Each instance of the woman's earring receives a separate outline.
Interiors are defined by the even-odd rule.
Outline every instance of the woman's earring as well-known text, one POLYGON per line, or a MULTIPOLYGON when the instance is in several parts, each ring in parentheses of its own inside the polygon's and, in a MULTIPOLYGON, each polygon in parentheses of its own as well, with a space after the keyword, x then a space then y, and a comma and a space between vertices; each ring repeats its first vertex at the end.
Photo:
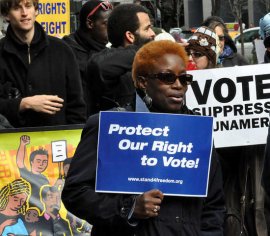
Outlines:
POLYGON ((144 95, 143 100, 146 105, 149 109, 152 107, 152 98, 148 95, 146 91, 144 91, 145 97, 144 95))

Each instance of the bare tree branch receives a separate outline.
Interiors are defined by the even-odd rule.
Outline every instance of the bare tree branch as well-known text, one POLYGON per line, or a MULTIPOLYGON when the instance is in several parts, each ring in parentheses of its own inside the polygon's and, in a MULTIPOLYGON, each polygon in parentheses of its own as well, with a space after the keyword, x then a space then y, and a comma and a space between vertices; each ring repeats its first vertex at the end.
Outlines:
POLYGON ((220 8, 221 0, 211 0, 212 8, 211 15, 214 16, 219 16, 220 14, 220 8))
POLYGON ((174 26, 180 27, 180 17, 183 16, 183 0, 156 0, 156 4, 161 13, 162 23, 162 27, 167 31, 172 27, 176 27, 174 26))
POLYGON ((259 0, 259 2, 263 4, 265 6, 266 12, 269 12, 270 10, 270 0, 259 0))
POLYGON ((247 6, 248 2, 247 0, 228 0, 229 5, 232 12, 232 13, 237 21, 238 21, 240 29, 241 50, 241 54, 244 55, 244 46, 243 31, 243 27, 242 22, 243 24, 242 18, 242 14, 243 8, 247 6))

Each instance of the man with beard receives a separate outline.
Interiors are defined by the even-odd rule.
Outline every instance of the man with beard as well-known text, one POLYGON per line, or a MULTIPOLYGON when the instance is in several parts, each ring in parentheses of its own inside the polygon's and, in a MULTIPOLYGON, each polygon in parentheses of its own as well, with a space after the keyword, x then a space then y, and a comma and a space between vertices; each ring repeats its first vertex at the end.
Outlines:
POLYGON ((146 43, 153 40, 156 34, 153 32, 148 10, 141 5, 133 4, 122 4, 114 8, 109 17, 107 26, 109 42, 112 44, 112 47, 104 50, 99 53, 93 55, 89 61, 87 67, 86 75, 87 89, 91 96, 86 103, 88 103, 88 114, 93 114, 98 112, 101 110, 106 110, 116 106, 123 106, 128 104, 132 104, 135 98, 135 87, 134 87, 131 75, 131 71, 133 60, 137 50, 146 43))
POLYGON ((41 193, 42 202, 44 203, 45 209, 43 215, 40 219, 38 228, 42 233, 42 235, 51 236, 63 236, 72 235, 69 223, 61 217, 59 213, 61 205, 61 197, 60 192, 56 187, 47 185, 42 188, 41 193))
POLYGON ((87 62, 94 52, 95 53, 99 52, 105 48, 108 42, 107 29, 107 23, 109 15, 113 7, 110 2, 101 0, 88 0, 82 7, 79 14, 79 28, 73 33, 69 35, 64 37, 63 39, 72 49, 74 53, 79 64, 80 72, 83 88, 84 95, 84 99, 87 101, 89 90, 86 89, 85 83, 85 74, 87 62))

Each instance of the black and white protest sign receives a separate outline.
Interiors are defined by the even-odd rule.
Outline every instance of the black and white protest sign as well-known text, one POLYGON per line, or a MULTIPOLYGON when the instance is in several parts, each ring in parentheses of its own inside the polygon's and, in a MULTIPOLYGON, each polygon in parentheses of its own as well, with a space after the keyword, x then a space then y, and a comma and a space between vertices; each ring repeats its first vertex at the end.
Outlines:
POLYGON ((202 115, 215 117, 214 122, 214 141, 216 147, 242 146, 246 145, 265 144, 269 122, 270 98, 270 66, 267 64, 242 66, 204 70, 190 71, 194 77, 194 81, 188 90, 186 96, 187 106, 202 115))

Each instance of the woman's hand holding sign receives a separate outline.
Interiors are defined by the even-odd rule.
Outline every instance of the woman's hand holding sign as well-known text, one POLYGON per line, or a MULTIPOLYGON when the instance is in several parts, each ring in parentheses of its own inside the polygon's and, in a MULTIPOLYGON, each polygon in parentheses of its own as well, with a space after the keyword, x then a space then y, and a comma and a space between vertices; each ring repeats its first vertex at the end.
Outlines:
POLYGON ((133 216, 136 218, 140 219, 144 219, 157 216, 159 212, 161 203, 164 197, 163 193, 159 190, 155 189, 148 191, 138 196, 137 195, 136 202, 133 216))

